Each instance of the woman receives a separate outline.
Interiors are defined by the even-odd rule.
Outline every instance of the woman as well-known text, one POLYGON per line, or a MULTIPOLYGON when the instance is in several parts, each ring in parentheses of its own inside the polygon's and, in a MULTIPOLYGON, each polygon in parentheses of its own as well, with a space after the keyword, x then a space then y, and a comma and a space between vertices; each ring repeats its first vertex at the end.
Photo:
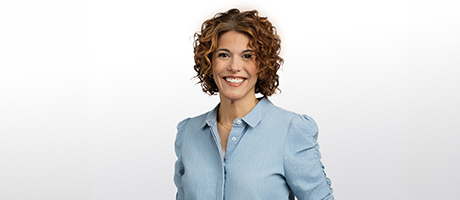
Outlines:
POLYGON ((178 158, 175 165, 174 181, 178 190, 176 199, 197 200, 219 199, 234 200, 271 200, 294 199, 294 195, 300 200, 333 199, 330 181, 323 170, 317 141, 318 127, 310 116, 296 114, 273 105, 267 98, 276 91, 279 83, 277 72, 283 60, 279 55, 280 41, 275 29, 266 17, 260 17, 256 11, 241 12, 235 8, 223 13, 218 13, 215 17, 204 22, 200 32, 196 33, 194 46, 195 70, 203 91, 211 95, 219 93, 220 103, 213 110, 202 115, 184 120, 179 123, 175 144, 175 151, 178 158), (257 99, 255 93, 260 93, 265 97, 257 99))

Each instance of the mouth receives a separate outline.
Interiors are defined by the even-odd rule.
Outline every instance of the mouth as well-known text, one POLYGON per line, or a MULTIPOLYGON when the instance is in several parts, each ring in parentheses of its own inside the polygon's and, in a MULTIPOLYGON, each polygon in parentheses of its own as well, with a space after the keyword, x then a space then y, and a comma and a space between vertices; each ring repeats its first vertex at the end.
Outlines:
POLYGON ((239 84, 243 82, 245 79, 246 81, 246 78, 238 77, 224 77, 224 80, 229 83, 234 84, 239 84))

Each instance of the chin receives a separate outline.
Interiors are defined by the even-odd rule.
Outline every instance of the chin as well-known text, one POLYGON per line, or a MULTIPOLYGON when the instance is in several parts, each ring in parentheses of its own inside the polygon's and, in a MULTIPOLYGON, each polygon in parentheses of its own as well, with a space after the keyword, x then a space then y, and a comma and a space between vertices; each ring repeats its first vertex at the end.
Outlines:
POLYGON ((223 99, 227 99, 233 101, 235 101, 243 99, 247 99, 248 100, 252 98, 250 97, 256 97, 254 92, 248 91, 242 90, 244 91, 239 90, 241 91, 226 91, 220 94, 221 96, 222 94, 223 99))
POLYGON ((245 96, 244 95, 239 93, 232 93, 228 94, 230 93, 224 94, 223 92, 222 96, 226 99, 232 100, 233 101, 241 99, 245 96))

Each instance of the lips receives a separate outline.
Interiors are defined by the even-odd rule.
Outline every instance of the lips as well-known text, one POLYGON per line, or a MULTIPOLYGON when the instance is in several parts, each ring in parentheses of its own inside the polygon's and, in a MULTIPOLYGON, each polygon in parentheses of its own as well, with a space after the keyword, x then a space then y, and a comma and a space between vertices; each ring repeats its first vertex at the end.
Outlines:
POLYGON ((229 77, 223 77, 223 78, 227 84, 233 87, 237 87, 242 85, 247 78, 241 77, 233 77, 227 76, 229 77))
POLYGON ((230 83, 237 84, 242 83, 245 79, 246 78, 236 77, 224 77, 224 80, 230 83))

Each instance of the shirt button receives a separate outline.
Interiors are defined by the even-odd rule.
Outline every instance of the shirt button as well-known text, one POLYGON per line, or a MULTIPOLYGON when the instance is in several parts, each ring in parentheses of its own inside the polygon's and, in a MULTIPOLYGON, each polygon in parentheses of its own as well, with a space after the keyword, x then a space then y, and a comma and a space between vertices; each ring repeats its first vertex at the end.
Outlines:
POLYGON ((236 137, 232 137, 231 140, 234 141, 236 140, 236 137))
POLYGON ((240 119, 239 121, 238 119, 236 123, 239 125, 241 123, 240 119))

